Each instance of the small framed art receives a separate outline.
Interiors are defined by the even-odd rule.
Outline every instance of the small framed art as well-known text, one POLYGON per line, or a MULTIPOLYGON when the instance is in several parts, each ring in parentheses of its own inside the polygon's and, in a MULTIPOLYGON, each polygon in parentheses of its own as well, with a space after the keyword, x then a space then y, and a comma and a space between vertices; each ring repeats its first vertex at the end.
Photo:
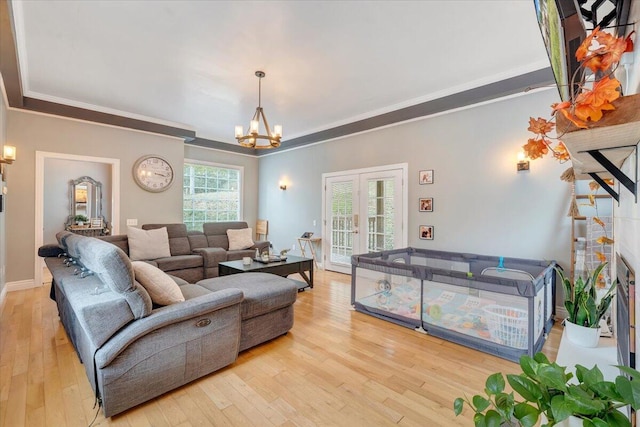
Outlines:
POLYGON ((429 184, 433 184, 434 175, 434 171, 432 170, 422 170, 420 171, 419 172, 419 183, 420 185, 429 184))
POLYGON ((433 240, 434 238, 434 227, 430 225, 420 225, 419 228, 419 238, 423 240, 433 240))
POLYGON ((433 198, 420 198, 419 201, 419 211, 422 212, 433 212, 433 198))

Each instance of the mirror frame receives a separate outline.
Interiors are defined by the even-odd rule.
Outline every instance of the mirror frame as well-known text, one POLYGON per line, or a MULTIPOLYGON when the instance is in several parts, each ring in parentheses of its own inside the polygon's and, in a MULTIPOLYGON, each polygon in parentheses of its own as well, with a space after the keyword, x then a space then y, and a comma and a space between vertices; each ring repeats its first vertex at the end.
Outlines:
MULTIPOLYGON (((107 228, 106 218, 104 216, 102 212, 102 183, 88 176, 83 176, 77 179, 69 181, 69 215, 65 224, 65 229, 71 226, 75 225, 75 218, 76 214, 75 210, 76 204, 76 187, 77 185, 85 182, 91 184, 95 187, 95 195, 91 201, 96 203, 96 211, 97 215, 92 218, 101 218, 102 220, 103 229, 107 228)), ((90 222, 92 217, 90 215, 86 215, 90 222)))

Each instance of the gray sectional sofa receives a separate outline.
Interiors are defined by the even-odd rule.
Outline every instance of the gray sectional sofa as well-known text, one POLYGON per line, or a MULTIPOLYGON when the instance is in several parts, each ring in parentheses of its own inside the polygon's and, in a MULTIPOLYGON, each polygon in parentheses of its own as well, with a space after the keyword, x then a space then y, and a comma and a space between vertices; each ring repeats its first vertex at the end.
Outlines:
POLYGON ((207 279, 194 285, 174 276, 173 281, 178 285, 184 301, 161 307, 152 304, 150 294, 136 279, 134 265, 123 250, 100 239, 62 232, 58 236, 59 246, 49 245, 39 250, 53 276, 52 293, 58 307, 60 319, 84 367, 90 383, 102 405, 105 416, 109 417, 233 363, 240 351, 287 333, 293 325, 293 305, 297 296, 297 286, 291 280, 266 273, 250 273, 207 279))
MULTIPOLYGON (((190 283, 194 283, 200 280, 218 276, 218 264, 225 261, 238 260, 246 256, 253 257, 257 248, 261 252, 269 247, 269 241, 256 241, 252 247, 244 250, 229 250, 229 241, 227 235, 227 230, 231 229, 235 230, 248 228, 248 223, 241 221, 231 221, 227 222, 205 223, 202 231, 187 231, 186 224, 145 224, 141 228, 145 230, 151 230, 166 227, 169 238, 171 256, 147 261, 169 274, 185 280, 190 283)), ((128 235, 101 236, 100 239, 107 241, 117 246, 129 255, 128 235)))

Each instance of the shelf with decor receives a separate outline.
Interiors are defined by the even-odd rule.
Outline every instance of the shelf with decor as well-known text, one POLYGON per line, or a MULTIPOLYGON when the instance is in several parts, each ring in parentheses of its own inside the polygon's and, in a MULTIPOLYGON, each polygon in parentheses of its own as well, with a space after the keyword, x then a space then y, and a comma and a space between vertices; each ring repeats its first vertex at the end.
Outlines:
POLYGON ((557 127, 562 140, 570 155, 575 173, 578 178, 582 175, 588 175, 602 186, 615 200, 619 202, 619 193, 604 181, 613 177, 635 196, 637 202, 638 178, 636 169, 632 178, 628 176, 620 169, 627 158, 635 154, 637 163, 638 152, 637 147, 640 140, 640 94, 636 94, 619 98, 611 103, 616 107, 614 111, 608 111, 599 121, 590 123, 587 129, 578 128, 561 114, 557 115, 557 127))

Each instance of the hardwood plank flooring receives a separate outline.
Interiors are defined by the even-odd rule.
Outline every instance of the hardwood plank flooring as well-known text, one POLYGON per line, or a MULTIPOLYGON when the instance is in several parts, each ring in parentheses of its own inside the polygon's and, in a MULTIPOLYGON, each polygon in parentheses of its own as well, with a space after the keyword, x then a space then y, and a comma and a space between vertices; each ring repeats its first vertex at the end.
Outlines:
MULTIPOLYGON (((242 353, 232 365, 109 419, 98 413, 94 426, 190 426, 350 426, 473 426, 472 414, 468 409, 459 418, 453 415, 452 404, 455 397, 481 392, 487 375, 499 371, 505 373, 518 372, 518 366, 514 363, 350 310, 350 276, 320 270, 315 272, 315 288, 298 294, 295 306, 295 325, 287 335, 242 353)), ((49 299, 49 284, 44 287, 8 293, 0 318, 0 426, 88 426, 95 415, 93 395, 84 370, 59 321, 55 303, 49 299)), ((562 330, 555 326, 543 350, 551 360, 555 360, 562 330)))

